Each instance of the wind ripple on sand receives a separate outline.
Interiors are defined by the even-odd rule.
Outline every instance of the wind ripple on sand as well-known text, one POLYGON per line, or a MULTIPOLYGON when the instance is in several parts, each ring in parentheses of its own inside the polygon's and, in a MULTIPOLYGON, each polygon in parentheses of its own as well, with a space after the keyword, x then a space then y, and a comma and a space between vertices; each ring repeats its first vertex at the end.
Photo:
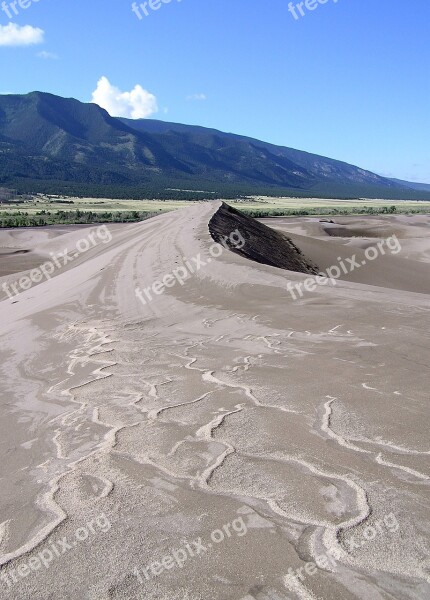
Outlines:
MULTIPOLYGON (((184 286, 176 285, 144 307, 134 295, 136 284, 143 288, 170 271, 186 257, 206 252, 212 241, 207 226, 217 204, 203 203, 192 209, 129 227, 84 266, 70 270, 54 300, 49 293, 50 282, 31 291, 39 297, 38 310, 46 310, 47 336, 52 335, 55 307, 79 305, 80 313, 64 324, 58 342, 74 344, 64 376, 50 389, 64 401, 64 410, 50 421, 52 456, 41 462, 47 478, 44 509, 55 518, 25 545, 1 558, 7 573, 44 543, 72 532, 96 514, 108 514, 113 530, 55 564, 55 569, 21 582, 23 599, 42 597, 47 589, 53 598, 66 598, 71 585, 80 599, 138 600, 144 593, 146 600, 182 598, 221 600, 239 600, 256 587, 266 589, 276 581, 293 597, 305 600, 389 598, 397 588, 403 600, 424 600, 428 594, 424 566, 419 564, 425 529, 430 526, 423 492, 427 479, 413 460, 423 461, 428 453, 407 454, 401 427, 389 429, 378 404, 373 412, 370 394, 396 413, 400 425, 409 408, 382 390, 389 374, 395 389, 400 391, 403 378, 417 398, 414 409, 418 415, 424 415, 420 374, 410 372, 411 360, 384 350, 394 346, 400 320, 404 325, 404 343, 413 348, 413 341, 428 321, 428 300, 411 295, 401 302, 384 293, 342 282, 335 290, 320 289, 309 299, 293 302, 285 289, 289 280, 299 281, 304 276, 256 263, 227 252, 188 280, 184 286), (188 540, 208 535, 239 515, 246 515, 250 529, 245 538, 234 538, 203 556, 198 569, 195 562, 145 582, 144 591, 133 574, 129 557, 138 557, 143 565, 159 559, 188 540), (394 511, 402 527, 401 538, 387 532, 354 554, 345 544, 348 535, 362 535, 362 530, 394 511), (289 567, 298 568, 326 552, 337 557, 338 568, 323 570, 303 581, 285 577, 289 567), (373 375, 372 384, 361 385, 364 373, 373 375), (391 439, 391 447, 376 439, 376 420, 379 440, 391 439), (397 465, 403 447, 406 465, 397 465), (418 525, 410 515, 421 515, 418 525)), ((25 299, 13 308, 21 318, 30 318, 32 309, 25 299)), ((0 525, 0 549, 6 544, 13 521, 0 525)), ((415 429, 423 436, 419 417, 415 429)))

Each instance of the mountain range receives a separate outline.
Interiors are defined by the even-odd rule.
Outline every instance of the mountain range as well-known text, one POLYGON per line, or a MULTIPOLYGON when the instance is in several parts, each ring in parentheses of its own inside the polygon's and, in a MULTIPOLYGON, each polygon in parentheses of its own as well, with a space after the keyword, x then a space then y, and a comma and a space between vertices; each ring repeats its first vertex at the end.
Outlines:
POLYGON ((393 178, 390 180, 396 183, 409 188, 412 189, 422 191, 426 191, 430 192, 430 184, 413 182, 405 181, 393 178))
POLYGON ((347 163, 290 148, 273 145, 247 137, 196 126, 178 124, 146 119, 135 120, 111 117, 108 112, 95 104, 86 104, 72 98, 68 99, 41 92, 34 92, 24 95, 0 95, 0 186, 13 187, 21 191, 43 191, 49 193, 79 193, 97 196, 109 194, 118 197, 171 197, 178 194, 215 197, 254 193, 276 195, 418 199, 430 200, 430 186, 388 179, 347 163))

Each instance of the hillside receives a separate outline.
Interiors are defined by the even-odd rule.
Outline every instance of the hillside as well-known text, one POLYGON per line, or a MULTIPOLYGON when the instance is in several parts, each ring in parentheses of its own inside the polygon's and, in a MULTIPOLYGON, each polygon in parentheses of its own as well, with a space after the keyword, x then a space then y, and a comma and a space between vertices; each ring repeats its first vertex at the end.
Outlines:
POLYGON ((370 197, 410 199, 430 199, 430 192, 416 190, 346 163, 236 135, 199 127, 148 120, 131 120, 114 118, 98 106, 39 92, 24 95, 0 95, 0 185, 15 187, 22 191, 40 191, 68 193, 120 194, 155 197, 172 196, 172 189, 208 190, 227 197, 251 193, 279 195, 322 195, 328 197, 370 197))
POLYGON ((392 179, 390 180, 405 187, 415 190, 421 191, 430 192, 430 184, 413 182, 405 181, 397 179, 392 179))

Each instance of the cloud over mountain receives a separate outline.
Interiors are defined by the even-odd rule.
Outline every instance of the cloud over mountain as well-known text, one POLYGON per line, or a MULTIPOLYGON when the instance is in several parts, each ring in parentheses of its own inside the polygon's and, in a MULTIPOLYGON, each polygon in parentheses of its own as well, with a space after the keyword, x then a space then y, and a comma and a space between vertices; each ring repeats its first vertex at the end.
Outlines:
POLYGON ((123 117, 136 119, 148 117, 158 111, 157 100, 155 96, 137 84, 132 90, 123 92, 118 88, 110 83, 107 77, 104 76, 98 81, 96 90, 92 94, 92 101, 108 111, 111 116, 118 117, 123 117))

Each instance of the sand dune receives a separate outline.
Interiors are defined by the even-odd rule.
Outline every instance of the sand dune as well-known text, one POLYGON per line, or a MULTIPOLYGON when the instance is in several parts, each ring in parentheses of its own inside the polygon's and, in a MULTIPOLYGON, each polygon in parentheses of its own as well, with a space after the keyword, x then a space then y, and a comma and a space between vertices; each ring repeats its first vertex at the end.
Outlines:
POLYGON ((289 236, 294 243, 312 260, 317 263, 322 271, 338 263, 340 259, 344 260, 356 255, 360 268, 347 273, 341 273, 340 279, 364 284, 428 294, 430 293, 430 274, 429 270, 430 256, 430 216, 422 215, 409 217, 403 215, 391 217, 374 217, 370 218, 344 217, 337 219, 332 223, 322 222, 317 218, 302 219, 298 222, 293 219, 261 219, 264 224, 271 226, 289 236), (366 260, 365 249, 395 235, 401 250, 393 243, 395 254, 388 248, 373 261, 366 260))
MULTIPOLYGON (((430 597, 429 535, 430 528, 428 404, 429 337, 428 219, 392 218, 333 224, 337 235, 328 235, 329 225, 311 219, 264 221, 287 234, 294 244, 278 234, 270 236, 241 216, 229 221, 220 202, 210 202, 138 223, 109 227, 109 234, 46 278, 11 298, 2 289, 1 314, 2 349, 0 466, 0 598, 58 600, 230 600, 320 599, 423 600, 430 597), (288 289, 342 257, 365 253, 368 239, 380 240, 396 232, 405 242, 405 251, 378 258, 335 286, 321 285, 294 300, 288 289)), ((73 248, 98 228, 0 233, 1 284, 12 284, 54 254, 73 248), (19 263, 12 264, 10 252, 21 251, 19 263)))

